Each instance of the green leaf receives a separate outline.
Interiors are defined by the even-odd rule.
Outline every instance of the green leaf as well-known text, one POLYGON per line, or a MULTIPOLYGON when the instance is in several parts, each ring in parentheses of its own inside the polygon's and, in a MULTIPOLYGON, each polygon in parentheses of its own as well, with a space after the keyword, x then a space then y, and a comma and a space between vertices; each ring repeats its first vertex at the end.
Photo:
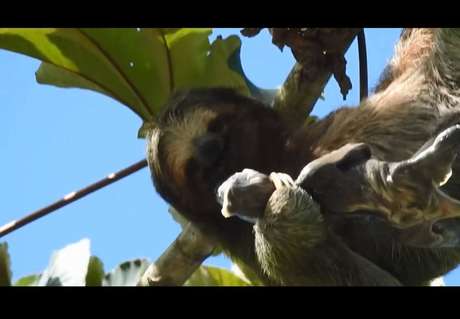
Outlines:
POLYGON ((109 92, 102 87, 93 82, 90 81, 79 75, 67 70, 46 62, 42 62, 39 68, 36 72, 36 78, 38 83, 47 84, 52 84, 59 87, 66 88, 77 87, 91 90, 99 92, 109 96, 111 96, 110 92, 109 92))
POLYGON ((87 239, 82 239, 81 241, 67 246, 53 253, 48 266, 44 271, 38 283, 38 286, 85 286, 88 267, 90 259, 90 241, 87 239))
POLYGON ((233 53, 229 58, 229 67, 240 75, 243 79, 249 91, 251 96, 267 104, 271 106, 278 91, 277 89, 263 89, 257 86, 248 78, 244 72, 241 62, 241 56, 240 52, 242 47, 240 45, 233 53))
POLYGON ((232 272, 239 277, 246 281, 252 286, 264 286, 263 282, 259 279, 254 270, 246 266, 245 265, 245 264, 234 258, 233 257, 233 262, 231 268, 232 272))
POLYGON ((42 275, 30 275, 23 277, 16 281, 17 282, 13 285, 16 286, 36 286, 38 283, 41 276, 42 275))
POLYGON ((228 270, 220 268, 208 266, 200 266, 190 278, 189 278, 185 284, 185 286, 249 286, 250 284, 246 281, 239 277, 235 274, 228 270))
POLYGON ((215 86, 228 86, 236 88, 245 94, 249 93, 244 80, 239 73, 229 68, 229 59, 239 48, 241 44, 239 38, 234 36, 225 40, 219 39, 210 44, 208 38, 212 29, 186 28, 175 29, 147 28, 48 28, 33 29, 11 28, 0 28, 0 48, 6 49, 34 57, 44 62, 36 73, 37 82, 62 87, 76 87, 96 91, 109 96, 126 105, 145 121, 152 122, 157 114, 174 90, 185 88, 215 86))
POLYGON ((246 96, 250 94, 249 89, 242 74, 236 71, 230 67, 230 60, 236 54, 239 56, 241 45, 241 39, 237 36, 234 35, 224 39, 217 37, 212 44, 210 50, 208 57, 208 63, 205 70, 203 78, 203 82, 198 81, 192 82, 194 86, 207 87, 230 87, 235 89, 246 96))
MULTIPOLYGON (((0 47, 6 49, 31 56, 58 67, 39 72, 37 80, 41 83, 50 83, 47 78, 41 78, 42 74, 52 75, 51 79, 57 79, 60 68, 65 72, 63 76, 66 80, 58 84, 62 86, 65 81, 70 86, 71 74, 75 74, 75 82, 71 86, 93 89, 95 85, 101 88, 112 97, 129 106, 143 118, 153 118, 149 111, 143 96, 138 92, 133 77, 129 75, 130 63, 134 57, 129 55, 133 49, 134 38, 138 39, 136 29, 103 29, 106 42, 100 43, 97 38, 98 29, 54 28, 24 29, 20 28, 1 28, 0 33, 0 47), (119 40, 116 44, 121 46, 115 51, 111 52, 103 45, 116 36, 119 40), (94 84, 87 87, 81 77, 94 84)), ((145 48, 144 52, 157 42, 144 39, 143 43, 145 48), (149 48, 148 42, 153 42, 149 48)))
POLYGON ((99 258, 95 256, 91 256, 89 261, 88 268, 86 276, 86 286, 102 286, 102 282, 104 277, 104 267, 102 262, 99 258))
POLYGON ((10 267, 11 266, 10 261, 10 257, 8 251, 8 245, 5 241, 4 243, 0 243, 0 286, 10 286, 11 284, 12 273, 10 267))
POLYGON ((105 275, 102 284, 104 286, 136 286, 140 279, 143 274, 149 265, 149 261, 146 259, 135 259, 135 260, 123 262, 109 273, 105 275))

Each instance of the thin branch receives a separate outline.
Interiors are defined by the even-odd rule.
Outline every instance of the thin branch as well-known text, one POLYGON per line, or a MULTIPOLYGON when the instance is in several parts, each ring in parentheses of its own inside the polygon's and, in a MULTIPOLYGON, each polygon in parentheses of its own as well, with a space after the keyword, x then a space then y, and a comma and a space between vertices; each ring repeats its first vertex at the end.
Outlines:
POLYGON ((147 161, 144 159, 130 166, 115 173, 110 174, 105 178, 77 191, 69 193, 61 199, 20 219, 16 221, 12 221, 0 227, 0 238, 30 223, 35 220, 45 216, 56 210, 73 202, 91 193, 115 182, 147 166, 147 161))
POLYGON ((157 260, 149 266, 139 282, 137 286, 182 286, 186 281, 213 251, 215 246, 204 234, 190 223, 188 223, 180 234, 176 239, 157 260))

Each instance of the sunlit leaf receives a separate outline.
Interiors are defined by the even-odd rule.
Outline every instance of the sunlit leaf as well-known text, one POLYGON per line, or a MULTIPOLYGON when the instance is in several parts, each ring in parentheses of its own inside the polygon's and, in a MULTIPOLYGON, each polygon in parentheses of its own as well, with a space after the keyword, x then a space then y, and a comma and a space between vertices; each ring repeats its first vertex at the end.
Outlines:
POLYGON ((35 72, 36 76, 37 82, 44 84, 49 84, 51 83, 56 86, 64 88, 78 87, 80 88, 87 89, 99 92, 109 96, 111 96, 110 92, 107 91, 103 88, 95 83, 88 80, 78 74, 56 66, 52 64, 45 62, 41 62, 39 69, 35 72))
POLYGON ((187 281, 185 284, 187 286, 249 286, 249 283, 232 272, 226 269, 208 266, 200 266, 195 272, 187 281))
POLYGON ((86 282, 86 277, 88 269, 88 265, 90 260, 90 241, 87 239, 82 239, 81 241, 67 246, 53 253, 48 266, 43 273, 38 283, 38 286, 85 286, 86 282))
MULTIPOLYGON (((31 56, 59 67, 38 72, 37 74, 39 83, 55 84, 49 81, 59 78, 58 70, 63 69, 65 81, 59 81, 58 85, 63 86, 66 81, 66 86, 72 86, 92 89, 96 86, 102 89, 111 96, 130 107, 143 118, 153 118, 149 111, 143 96, 138 92, 133 78, 129 76, 128 68, 130 68, 129 63, 133 57, 128 55, 132 50, 135 40, 129 40, 135 38, 136 29, 103 29, 107 38, 118 36, 119 41, 117 50, 113 52, 108 51, 104 45, 98 42, 93 33, 97 33, 97 29, 55 28, 26 29, 20 28, 1 28, 0 33, 0 48, 6 49, 31 56), (75 83, 70 82, 71 74, 76 74, 75 83), (51 75, 51 79, 41 77, 44 75, 51 75), (81 81, 82 76, 87 82, 81 81), (92 83, 88 88, 88 82, 92 83), (131 50, 126 48, 131 46, 131 50)), ((145 39, 142 46, 149 50, 147 43, 151 43, 150 47, 162 40, 155 41, 145 39)))
POLYGON ((135 260, 123 262, 109 273, 105 275, 102 284, 104 286, 136 286, 140 279, 143 274, 149 265, 149 261, 146 259, 135 259, 135 260))
POLYGON ((235 49, 233 53, 229 58, 229 64, 230 68, 239 74, 243 78, 251 96, 267 104, 271 106, 278 91, 277 89, 264 89, 256 86, 246 75, 243 69, 241 61, 241 55, 240 53, 241 49, 241 45, 235 49))
POLYGON ((39 281, 41 276, 39 275, 30 275, 23 277, 18 280, 14 283, 14 286, 35 286, 37 285, 39 281))
POLYGON ((264 286, 263 282, 258 278, 253 269, 250 268, 244 265, 245 264, 237 261, 239 260, 232 260, 234 261, 231 266, 231 271, 236 275, 246 281, 252 286, 264 286))
MULTIPOLYGON (((12 28, 0 28, 0 48, 6 49, 34 57, 43 61, 36 73, 38 83, 54 85, 60 87, 76 87, 96 91, 109 96, 126 105, 147 122, 153 122, 156 115, 172 93, 178 89, 197 87, 222 86, 233 87, 245 94, 250 94, 241 73, 236 72, 229 67, 229 60, 239 49, 241 45, 239 38, 235 36, 224 39, 218 39, 211 44, 208 38, 212 29, 188 28, 72 28, 46 28, 34 29, 12 28)), ((145 136, 145 131, 138 133, 145 136)))

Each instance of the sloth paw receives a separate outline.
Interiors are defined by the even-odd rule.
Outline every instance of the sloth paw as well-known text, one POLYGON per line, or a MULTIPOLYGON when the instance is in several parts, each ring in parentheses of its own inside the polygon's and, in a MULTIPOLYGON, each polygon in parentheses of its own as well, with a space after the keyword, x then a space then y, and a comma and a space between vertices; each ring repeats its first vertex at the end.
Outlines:
POLYGON ((257 218, 263 215, 264 210, 269 198, 275 189, 270 178, 264 174, 251 169, 246 169, 236 173, 228 178, 225 182, 220 185, 217 192, 217 201, 221 204, 222 208, 221 212, 224 217, 228 218, 233 216, 237 216, 247 221, 253 222, 257 218))
POLYGON ((295 183, 293 179, 292 179, 290 175, 284 173, 272 172, 269 176, 269 178, 273 183, 274 186, 277 190, 283 187, 291 187, 289 188, 295 187, 295 183))
POLYGON ((235 173, 230 177, 218 188, 217 195, 217 200, 222 206, 221 214, 227 218, 236 216, 246 221, 254 223, 258 218, 262 217, 269 198, 275 190, 285 187, 296 187, 293 179, 288 174, 282 173, 272 173, 268 176, 252 169, 244 169, 243 171, 235 173))
POLYGON ((389 170, 386 179, 386 191, 394 197, 394 204, 402 209, 393 212, 391 219, 397 224, 401 226, 412 225, 418 222, 427 221, 433 221, 460 216, 460 202, 450 197, 442 191, 439 187, 446 183, 452 173, 452 165, 460 148, 460 124, 447 129, 442 132, 435 138, 428 142, 413 156, 408 160, 395 163, 388 163, 389 170))
POLYGON ((460 149, 460 124, 445 130, 429 141, 408 160, 397 162, 385 162, 371 157, 370 148, 365 144, 348 144, 319 158, 305 166, 296 181, 305 190, 328 212, 346 216, 350 214, 373 214, 381 217, 398 230, 402 242, 419 246, 441 246, 445 244, 457 242, 456 232, 460 235, 460 221, 440 223, 445 220, 460 217, 460 202, 444 193, 440 188, 451 176, 452 166, 460 149))

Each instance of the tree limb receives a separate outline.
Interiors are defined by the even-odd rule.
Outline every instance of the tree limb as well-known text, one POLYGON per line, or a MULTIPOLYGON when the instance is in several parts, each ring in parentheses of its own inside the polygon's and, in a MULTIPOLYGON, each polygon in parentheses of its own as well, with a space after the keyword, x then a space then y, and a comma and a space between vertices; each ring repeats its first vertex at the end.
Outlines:
POLYGON ((328 55, 332 57, 343 56, 360 29, 352 28, 354 29, 310 29, 311 34, 305 37, 301 46, 297 46, 296 57, 300 63, 296 63, 275 98, 274 104, 274 108, 278 110, 290 127, 297 127, 303 124, 306 118, 312 110, 317 100, 323 91, 333 72, 333 67, 330 60, 324 57, 328 55), (302 47, 302 54, 298 52, 298 47, 302 47))
POLYGON ((176 286, 183 285, 186 281, 209 255, 210 256, 216 246, 200 231, 190 223, 184 227, 181 233, 177 238, 155 262, 151 264, 142 277, 137 286, 176 286))

